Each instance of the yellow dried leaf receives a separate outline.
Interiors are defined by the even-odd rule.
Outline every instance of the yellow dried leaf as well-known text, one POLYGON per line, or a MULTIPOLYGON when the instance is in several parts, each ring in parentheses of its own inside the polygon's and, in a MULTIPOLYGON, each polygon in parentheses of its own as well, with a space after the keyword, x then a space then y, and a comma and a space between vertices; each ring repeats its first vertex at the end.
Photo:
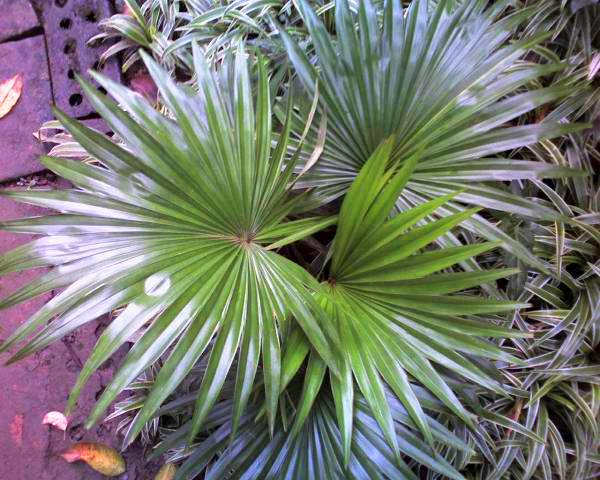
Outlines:
POLYGON ((176 468, 174 464, 170 463, 167 463, 162 467, 154 478, 154 480, 173 480, 175 477, 176 472, 176 468))
POLYGON ((57 411, 47 412, 42 421, 42 424, 47 425, 51 425, 55 427, 60 430, 65 431, 69 422, 63 413, 57 411))
POLYGON ((10 112, 21 96, 23 85, 23 78, 22 74, 18 74, 5 81, 0 84, 0 119, 10 112))
POLYGON ((72 463, 80 460, 85 462, 92 468, 98 472, 106 476, 111 477, 117 476, 123 474, 126 470, 126 465, 122 456, 114 449, 98 443, 87 442, 83 442, 73 446, 66 452, 61 455, 67 462, 72 463))

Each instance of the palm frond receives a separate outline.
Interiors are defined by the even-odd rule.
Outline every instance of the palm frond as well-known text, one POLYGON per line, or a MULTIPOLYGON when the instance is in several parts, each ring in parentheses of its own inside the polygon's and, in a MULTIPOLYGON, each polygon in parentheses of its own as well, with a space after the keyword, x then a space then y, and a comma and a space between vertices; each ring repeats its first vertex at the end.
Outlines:
MULTIPOLYGON (((451 272, 451 267, 464 260, 494 248, 498 244, 486 243, 423 252, 425 247, 469 217, 474 212, 468 211, 419 225, 419 220, 432 215, 453 196, 441 197, 386 220, 419 159, 419 154, 408 160, 398 172, 388 168, 394 143, 393 137, 380 146, 364 166, 344 198, 333 243, 328 277, 319 294, 320 301, 331 320, 344 347, 340 353, 343 358, 342 374, 331 379, 340 427, 345 432, 344 449, 349 450, 351 425, 348 416, 351 409, 355 381, 393 450, 397 450, 392 417, 384 395, 386 383, 404 406, 427 440, 433 444, 433 438, 423 415, 423 410, 409 382, 410 377, 425 387, 468 425, 474 427, 473 416, 466 411, 450 386, 447 375, 455 374, 481 387, 502 395, 504 391, 498 379, 494 379, 474 361, 474 356, 514 363, 517 359, 481 337, 520 337, 529 335, 491 322, 490 314, 512 311, 528 304, 482 298, 478 296, 450 294, 487 283, 517 272, 511 269, 471 272, 451 272)), ((324 364, 313 377, 307 370, 305 391, 314 391, 323 381, 324 364)), ((314 397, 304 394, 296 422, 300 423, 314 397)))
MULTIPOLYGON (((499 157, 500 153, 534 144, 541 140, 581 130, 583 125, 547 121, 528 125, 514 124, 515 120, 538 107, 574 94, 573 88, 565 85, 523 90, 533 81, 563 68, 560 64, 531 64, 518 61, 545 38, 546 34, 507 43, 511 35, 530 13, 527 8, 501 16, 506 5, 502 2, 489 9, 484 1, 466 2, 454 7, 444 0, 429 8, 429 2, 416 0, 404 11, 400 1, 387 2, 380 21, 377 8, 368 0, 361 3, 356 19, 345 0, 336 3, 336 36, 331 35, 305 0, 298 4, 317 53, 315 65, 282 26, 279 30, 297 75, 310 96, 320 95, 319 115, 327 117, 327 135, 318 163, 298 181, 297 187, 314 188, 318 202, 327 202, 343 194, 366 161, 384 139, 393 134, 396 139, 391 162, 404 162, 421 149, 422 154, 412 177, 397 204, 398 209, 402 210, 456 190, 462 190, 455 199, 469 204, 536 218, 556 218, 556 211, 510 193, 501 182, 507 181, 562 177, 583 174, 558 165, 499 157)), ((502 240, 512 253, 534 264, 536 259, 480 215, 465 222, 465 227, 492 240, 502 240)), ((318 142, 320 122, 315 121, 306 139, 303 157, 306 162, 318 142)), ((450 201, 449 214, 462 209, 450 201)), ((303 127, 299 124, 293 128, 299 138, 303 127)))
POLYGON ((143 56, 176 121, 159 114, 142 97, 100 75, 95 77, 116 98, 126 112, 83 80, 81 84, 97 111, 127 145, 127 150, 58 111, 56 116, 88 153, 102 163, 98 166, 52 157, 43 159, 46 166, 78 187, 67 191, 2 191, 13 199, 58 210, 61 214, 6 222, 0 226, 8 231, 38 233, 45 236, 4 255, 0 264, 0 274, 40 266, 56 267, 0 302, 4 309, 52 289, 64 289, 2 343, 3 352, 29 337, 29 342, 13 355, 12 362, 41 349, 80 326, 120 306, 127 306, 100 337, 72 392, 68 409, 72 409, 86 380, 107 358, 140 329, 146 328, 90 414, 88 425, 95 423, 119 393, 169 350, 148 401, 128 434, 131 440, 205 352, 211 351, 205 377, 198 395, 193 436, 214 404, 236 354, 243 358, 235 407, 243 412, 260 361, 271 373, 264 380, 268 398, 276 399, 267 405, 269 420, 273 424, 279 395, 280 343, 293 322, 299 323, 319 355, 336 370, 321 310, 309 289, 315 281, 301 267, 266 247, 273 241, 282 244, 333 223, 327 217, 287 223, 285 219, 298 200, 288 195, 294 162, 283 168, 288 143, 289 121, 272 147, 273 126, 265 60, 258 56, 256 102, 245 52, 240 48, 227 71, 234 71, 230 89, 219 83, 222 77, 210 70, 198 51, 195 58, 200 90, 197 94, 175 84, 152 59, 143 56))
MULTIPOLYGON (((204 472, 205 478, 382 478, 415 479, 419 466, 424 466, 449 478, 458 479, 463 478, 456 468, 437 451, 472 454, 471 447, 442 423, 452 423, 453 415, 422 388, 415 386, 415 393, 428 410, 424 415, 435 442, 434 450, 423 441, 409 414, 393 393, 386 389, 385 395, 389 405, 402 458, 398 458, 388 446, 369 405, 359 393, 354 399, 351 410, 353 434, 347 459, 343 444, 343 434, 338 425, 334 399, 329 388, 316 389, 314 406, 299 428, 289 429, 300 411, 302 401, 297 401, 302 374, 294 378, 281 399, 281 414, 272 433, 264 414, 264 394, 257 392, 239 423, 239 428, 234 435, 231 426, 236 415, 233 397, 235 388, 233 380, 225 384, 223 398, 209 413, 204 429, 190 446, 186 441, 192 425, 188 411, 198 393, 192 388, 162 408, 160 412, 164 424, 161 428, 161 440, 150 457, 155 458, 165 455, 171 462, 182 463, 176 478, 185 479, 194 477, 204 472)), ((189 380, 191 386, 203 376, 203 372, 196 371, 189 380)), ((145 401, 142 393, 140 401, 132 409, 139 408, 145 401)))

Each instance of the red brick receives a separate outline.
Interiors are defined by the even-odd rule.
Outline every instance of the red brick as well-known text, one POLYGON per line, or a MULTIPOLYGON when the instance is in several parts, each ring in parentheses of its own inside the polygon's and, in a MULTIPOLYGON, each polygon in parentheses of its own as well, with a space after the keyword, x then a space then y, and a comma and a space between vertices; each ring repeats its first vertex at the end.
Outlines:
MULTIPOLYGON (((69 392, 98 337, 98 327, 107 320, 91 323, 42 351, 11 366, 0 366, 0 479, 23 480, 100 480, 104 478, 82 463, 68 464, 59 455, 77 441, 96 441, 119 448, 119 440, 115 434, 115 422, 101 425, 89 431, 84 430, 82 425, 101 390, 108 384, 125 352, 124 348, 105 369, 100 370, 92 376, 80 399, 78 408, 71 418, 66 435, 62 432, 40 424, 46 412, 64 409, 69 392)), ((28 318, 50 298, 50 293, 0 312, 0 338, 5 338, 28 318)), ((0 221, 44 214, 43 209, 13 202, 0 196, 0 221)), ((44 272, 39 270, 8 274, 0 280, 0 299, 44 272)), ((141 480, 146 478, 143 455, 139 448, 134 448, 125 455, 129 472, 118 478, 132 480, 141 480)), ((30 235, 0 232, 0 255, 32 239, 30 235)), ((0 359, 2 363, 8 359, 8 355, 2 355, 0 359)))
MULTIPOLYGON (((110 0, 71 0, 65 1, 35 0, 39 7, 48 46, 49 64, 52 77, 54 98, 57 106, 71 116, 80 117, 93 113, 93 109, 84 97, 79 86, 74 77, 76 73, 86 76, 89 69, 98 70, 98 62, 100 55, 107 47, 107 43, 88 45, 88 40, 100 32, 97 22, 111 15, 110 0)), ((113 57, 100 71, 114 79, 119 79, 120 73, 118 64, 113 57)))
POLYGON ((0 44, 0 81, 6 80, 18 73, 22 73, 24 82, 21 96, 14 108, 4 117, 0 119, 0 181, 27 175, 44 169, 37 159, 44 152, 43 148, 33 136, 33 132, 38 130, 42 123, 52 118, 51 107, 52 99, 43 36, 37 36, 18 41, 0 44))
POLYGON ((29 1, 25 0, 0 0, 0 26, 0 42, 13 37, 20 35, 33 29, 39 26, 39 21, 29 1))

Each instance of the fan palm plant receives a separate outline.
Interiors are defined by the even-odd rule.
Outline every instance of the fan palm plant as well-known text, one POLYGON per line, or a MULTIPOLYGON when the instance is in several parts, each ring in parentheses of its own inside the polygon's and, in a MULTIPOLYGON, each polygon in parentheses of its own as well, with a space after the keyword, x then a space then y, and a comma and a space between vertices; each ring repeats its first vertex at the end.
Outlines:
MULTIPOLYGON (((258 97, 255 107, 244 53, 236 56, 231 98, 227 97, 201 56, 195 56, 202 91, 193 96, 175 84, 150 58, 146 60, 178 121, 165 118, 134 93, 98 75, 98 79, 131 112, 130 116, 82 80, 82 86, 97 110, 121 138, 126 138, 129 151, 57 111, 57 116, 101 167, 48 157, 43 160, 46 166, 74 183, 79 189, 68 191, 3 191, 10 198, 59 210, 63 214, 1 224, 4 229, 41 233, 49 235, 5 255, 0 268, 2 273, 38 266, 55 266, 53 270, 1 301, 5 308, 52 289, 65 288, 1 345, 4 352, 31 334, 33 339, 12 357, 13 361, 32 353, 87 322, 124 304, 128 306, 105 331, 87 362, 71 395, 68 409, 73 407, 83 384, 96 369, 133 334, 149 323, 148 329, 129 354, 92 413, 90 422, 95 422, 120 391, 173 345, 170 357, 161 370, 152 399, 156 409, 208 348, 212 356, 198 401, 198 420, 202 419, 219 396, 220 387, 238 350, 245 361, 239 372, 238 410, 242 411, 260 358, 267 369, 264 382, 270 399, 279 395, 280 345, 292 314, 322 358, 336 368, 321 311, 307 287, 312 280, 306 271, 271 250, 333 223, 336 218, 308 218, 289 222, 285 220, 298 199, 288 195, 294 160, 282 169, 290 123, 280 132, 277 147, 271 147, 272 128, 269 93, 264 60, 258 59, 258 97)), ((273 419, 276 401, 268 403, 269 418, 273 419)))
MULTIPOLYGON (((408 379, 413 378, 423 385, 468 425, 474 428, 474 422, 443 377, 433 365, 467 378, 482 387, 504 393, 501 386, 470 359, 471 355, 509 362, 518 361, 490 343, 473 338, 480 335, 491 337, 527 336, 527 333, 506 330, 482 319, 488 314, 511 311, 524 305, 512 302, 449 294, 486 283, 517 272, 513 270, 500 270, 448 273, 448 269, 473 256, 493 248, 496 244, 485 243, 420 253, 422 249, 473 214, 470 210, 420 225, 419 221, 433 214, 453 196, 440 197, 386 220, 418 161, 419 154, 408 160, 398 172, 387 168, 395 141, 390 139, 379 147, 363 168, 345 197, 341 208, 337 230, 330 253, 331 262, 327 279, 317 297, 331 319, 342 344, 348 347, 341 352, 341 374, 330 378, 346 455, 349 455, 352 425, 350 415, 355 381, 390 444, 397 451, 393 423, 384 392, 384 381, 390 387, 429 443, 433 439, 418 401, 408 379)), ((315 393, 323 381, 326 365, 316 356, 310 358, 297 424, 301 424, 315 393)))
MULTIPOLYGON (((435 451, 440 447, 468 453, 471 449, 437 420, 442 417, 477 430, 473 417, 462 406, 450 385, 458 385, 463 377, 474 387, 506 395, 498 379, 471 359, 481 357, 511 363, 519 360, 478 337, 528 337, 527 333, 512 331, 484 320, 488 313, 514 310, 519 304, 451 293, 505 276, 513 270, 432 274, 496 246, 489 243, 417 253, 423 247, 472 213, 463 213, 415 228, 417 223, 449 199, 444 197, 385 221, 397 197, 409 177, 415 162, 410 162, 397 172, 386 170, 393 142, 385 142, 365 165, 344 200, 333 245, 329 273, 315 293, 345 348, 339 352, 340 374, 331 373, 326 381, 327 367, 298 329, 286 341, 282 367, 281 419, 271 426, 264 419, 264 406, 259 402, 242 417, 240 428, 233 436, 231 424, 237 425, 230 398, 209 414, 209 430, 183 456, 187 458, 177 478, 193 478, 213 462, 206 474, 207 478, 221 478, 225 472, 234 472, 244 478, 328 478, 334 477, 415 478, 403 456, 409 456, 411 465, 421 464, 450 478, 462 478, 456 469, 435 451), (376 452, 376 459, 367 457, 366 451, 376 452), (215 460, 216 452, 224 450, 215 460)), ((155 454, 183 447, 196 430, 195 421, 184 416, 183 425, 165 439, 155 454)), ((189 404, 197 393, 182 396, 160 411, 168 416, 189 404)), ((143 413, 149 399, 136 398, 135 407, 143 413)), ((141 422, 139 412, 133 422, 141 422)))
MULTIPOLYGON (((393 162, 406 160, 424 145, 424 150, 407 187, 397 202, 397 209, 403 210, 449 192, 462 189, 456 200, 528 217, 549 219, 556 218, 556 211, 510 193, 501 182, 562 177, 583 173, 554 164, 499 157, 500 153, 534 144, 540 140, 580 130, 585 126, 554 121, 525 125, 514 124, 515 120, 540 106, 581 92, 586 87, 558 84, 547 88, 525 89, 535 80, 564 68, 561 64, 536 64, 518 60, 550 34, 544 33, 506 44, 510 36, 532 13, 528 8, 506 13, 507 3, 498 2, 488 9, 485 1, 464 2, 455 7, 453 2, 413 1, 405 12, 400 1, 388 1, 382 12, 369 0, 361 2, 356 20, 346 0, 336 2, 335 36, 328 32, 306 0, 298 0, 298 5, 316 53, 315 65, 282 26, 279 31, 297 75, 310 98, 318 96, 319 102, 312 128, 303 136, 303 123, 295 125, 296 138, 306 139, 302 157, 308 162, 319 156, 314 168, 297 183, 298 188, 314 188, 318 203, 327 202, 343 194, 361 168, 383 139, 394 134, 396 141, 392 155, 393 162)), ((480 215, 474 215, 463 226, 490 239, 502 239, 509 251, 528 262, 543 268, 533 255, 480 215)), ((447 213, 462 211, 461 207, 450 201, 447 213)))
POLYGON ((4 230, 45 235, 3 256, 0 273, 46 266, 54 269, 1 301, 2 309, 54 289, 63 289, 0 346, 3 352, 29 339, 11 358, 13 362, 42 348, 102 314, 124 307, 100 338, 83 369, 67 404, 71 411, 86 380, 107 358, 136 333, 142 332, 91 413, 87 425, 96 423, 113 400, 155 362, 163 360, 150 392, 127 433, 126 443, 134 439, 200 359, 206 363, 186 437, 192 443, 213 411, 229 375, 233 377, 230 435, 247 439, 247 407, 257 387, 263 391, 258 413, 274 439, 290 411, 278 405, 291 380, 300 374, 302 386, 288 442, 307 436, 325 410, 334 408, 341 451, 342 470, 360 453, 365 425, 385 442, 372 438, 392 464, 391 471, 409 472, 400 452, 436 469, 445 468, 458 475, 434 454, 441 430, 425 410, 431 397, 438 407, 470 428, 477 428, 473 416, 461 405, 460 382, 504 395, 500 375, 493 373, 493 362, 519 361, 482 337, 522 337, 530 334, 503 327, 503 314, 524 305, 477 295, 479 285, 512 274, 514 270, 453 272, 456 264, 497 246, 491 242, 424 252, 431 243, 473 214, 472 209, 439 219, 438 212, 455 194, 443 196, 387 219, 419 160, 423 148, 402 163, 392 158, 395 139, 384 141, 364 166, 344 201, 325 270, 317 277, 276 251, 338 222, 338 216, 290 216, 304 197, 293 192, 298 154, 287 157, 292 120, 290 93, 285 121, 274 126, 265 59, 257 54, 255 65, 257 83, 252 83, 247 55, 242 47, 218 69, 210 69, 199 48, 193 53, 199 91, 177 84, 149 55, 141 54, 171 115, 163 116, 145 98, 95 73, 94 77, 119 103, 112 101, 81 79, 81 84, 93 105, 124 143, 123 147, 56 110, 58 118, 98 165, 46 156, 44 165, 75 184, 75 189, 63 191, 2 191, 12 199, 59 210, 59 214, 1 223, 4 230), (414 431, 408 445, 396 431, 407 422, 414 431), (453 294, 471 288, 469 295, 453 294), (328 371, 330 388, 324 384, 328 371))
POLYGON ((406 10, 400 1, 278 1, 147 0, 141 4, 127 0, 131 14, 112 17, 104 26, 123 37, 107 55, 126 49, 126 67, 140 58, 159 88, 159 108, 121 85, 94 73, 113 101, 82 80, 83 90, 116 135, 107 137, 56 111, 57 118, 69 133, 48 137, 59 144, 43 164, 75 185, 70 191, 2 191, 16 200, 59 210, 59 214, 0 223, 5 230, 44 235, 0 258, 0 274, 32 268, 52 267, 45 275, 0 301, 3 309, 52 289, 60 292, 0 345, 0 352, 17 349, 9 361, 20 360, 108 311, 114 316, 85 365, 66 405, 72 411, 88 378, 120 346, 130 340, 132 348, 89 416, 87 426, 94 424, 123 390, 137 393, 112 414, 135 413, 122 422, 126 446, 141 434, 146 443, 159 433, 162 440, 155 453, 183 463, 177 478, 418 478, 426 471, 427 478, 585 478, 594 475, 598 461, 598 289, 598 180, 593 178, 597 134, 572 121, 595 121, 599 91, 593 91, 594 41, 589 30, 591 5, 571 15, 557 1, 512 9, 508 2, 414 0, 406 10), (570 42, 568 34, 579 24, 586 28, 570 42), (236 42, 241 37, 253 46, 250 55, 236 42), (188 84, 177 83, 182 71, 188 84))
MULTIPOLYGON (((218 479, 228 475, 245 478, 416 478, 412 468, 423 466, 448 478, 464 478, 443 456, 435 452, 423 441, 405 409, 393 394, 386 390, 386 398, 389 402, 400 450, 406 460, 398 461, 382 434, 370 408, 360 394, 354 401, 354 434, 346 467, 342 445, 343 438, 338 425, 333 397, 324 390, 319 393, 311 410, 302 426, 292 433, 286 425, 286 417, 293 420, 296 403, 293 398, 297 388, 291 388, 282 403, 282 415, 277 424, 274 434, 270 435, 267 421, 261 414, 261 397, 257 398, 242 417, 238 434, 232 440, 231 433, 233 382, 224 393, 224 398, 210 413, 203 433, 191 446, 187 446, 187 434, 191 426, 187 412, 196 394, 194 389, 161 408, 161 419, 170 419, 171 425, 162 428, 160 441, 150 458, 159 458, 165 454, 170 462, 182 464, 177 473, 176 479, 194 478, 204 472, 204 478, 218 479)), ((415 387, 419 401, 426 405, 429 413, 426 417, 438 447, 461 452, 470 452, 469 446, 439 422, 435 417, 452 419, 452 414, 422 389, 415 387)))

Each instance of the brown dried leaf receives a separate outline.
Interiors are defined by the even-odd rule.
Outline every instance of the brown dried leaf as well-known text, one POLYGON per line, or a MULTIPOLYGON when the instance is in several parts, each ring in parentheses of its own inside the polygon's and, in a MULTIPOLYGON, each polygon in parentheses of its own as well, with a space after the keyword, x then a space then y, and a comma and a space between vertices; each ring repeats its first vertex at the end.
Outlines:
POLYGON ((126 465, 122 456, 114 449, 102 444, 89 442, 82 442, 73 446, 66 452, 61 455, 67 462, 72 463, 80 460, 86 462, 91 468, 104 475, 110 477, 114 477, 123 474, 126 470, 126 465))
POLYGON ((0 84, 0 118, 1 118, 8 114, 16 104, 21 95, 23 86, 23 77, 20 73, 1 83, 0 84))
POLYGON ((175 477, 176 472, 176 468, 174 464, 170 463, 166 463, 168 464, 163 465, 157 474, 154 478, 154 480, 173 480, 175 477))
POLYGON ((57 411, 47 412, 42 421, 42 425, 50 425, 55 427, 60 430, 65 431, 69 422, 63 413, 57 411))

